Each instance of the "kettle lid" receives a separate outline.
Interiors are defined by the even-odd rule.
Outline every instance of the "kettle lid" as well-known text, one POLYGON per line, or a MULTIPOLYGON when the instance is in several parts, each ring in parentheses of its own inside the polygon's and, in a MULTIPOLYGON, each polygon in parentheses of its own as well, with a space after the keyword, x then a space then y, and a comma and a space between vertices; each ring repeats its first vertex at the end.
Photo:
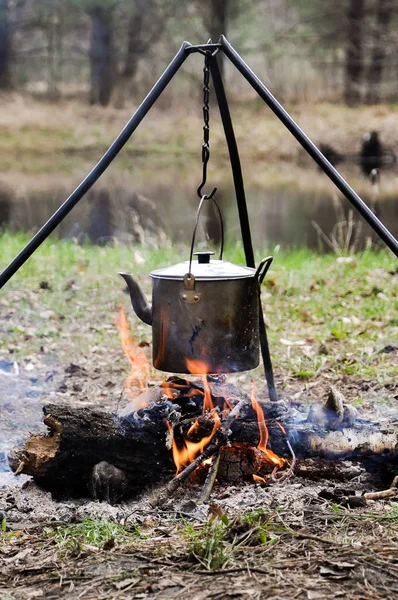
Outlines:
MULTIPOLYGON (((198 261, 192 261, 191 268, 191 272, 194 276, 196 280, 224 280, 248 278, 254 277, 257 269, 249 267, 242 266, 223 260, 210 260, 214 252, 205 251, 193 253, 197 256, 198 261)), ((185 275, 189 272, 190 265, 190 261, 184 261, 174 265, 152 271, 149 275, 153 278, 162 279, 170 279, 183 280, 185 275)))

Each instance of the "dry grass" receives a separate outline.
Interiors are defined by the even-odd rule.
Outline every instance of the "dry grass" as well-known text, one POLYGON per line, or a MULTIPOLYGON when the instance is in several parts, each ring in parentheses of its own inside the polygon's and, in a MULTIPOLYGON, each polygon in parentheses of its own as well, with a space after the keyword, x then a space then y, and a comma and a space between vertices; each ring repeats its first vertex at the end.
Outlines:
MULTIPOLYGON (((123 109, 91 107, 75 100, 61 101, 57 104, 36 100, 30 97, 15 94, 2 97, 0 113, 0 154, 2 158, 2 171, 50 172, 63 165, 66 158, 96 160, 119 132, 136 108, 135 104, 126 105, 123 109)), ((323 103, 287 106, 292 115, 305 132, 317 143, 324 141, 345 152, 356 152, 363 133, 372 129, 380 130, 383 142, 394 148, 398 137, 398 127, 393 107, 385 105, 350 109, 343 106, 323 103)), ((197 101, 190 100, 163 110, 159 106, 154 107, 134 136, 134 144, 127 145, 127 151, 135 156, 150 155, 153 163, 161 156, 176 157, 197 156, 200 152, 202 127, 199 97, 197 101)), ((269 163, 297 160, 301 155, 299 145, 277 120, 270 110, 258 101, 232 106, 235 127, 242 154, 246 159, 269 163)), ((215 109, 211 116, 211 140, 213 150, 226 158, 226 151, 221 124, 215 109)))
POLYGON ((225 525, 216 521, 200 525, 193 523, 183 529, 165 513, 162 520, 148 519, 135 541, 127 540, 128 534, 106 538, 112 542, 104 545, 103 528, 124 531, 120 525, 91 522, 52 528, 37 524, 36 528, 5 533, 2 546, 3 567, 0 579, 4 600, 19 600, 37 597, 73 599, 82 597, 94 600, 106 598, 167 600, 173 598, 204 600, 260 598, 315 600, 344 597, 353 600, 383 600, 397 598, 396 586, 398 546, 395 532, 397 513, 396 507, 381 506, 378 512, 338 509, 321 502, 307 503, 300 514, 282 507, 249 513, 225 525), (225 561, 215 570, 206 569, 202 554, 225 561))

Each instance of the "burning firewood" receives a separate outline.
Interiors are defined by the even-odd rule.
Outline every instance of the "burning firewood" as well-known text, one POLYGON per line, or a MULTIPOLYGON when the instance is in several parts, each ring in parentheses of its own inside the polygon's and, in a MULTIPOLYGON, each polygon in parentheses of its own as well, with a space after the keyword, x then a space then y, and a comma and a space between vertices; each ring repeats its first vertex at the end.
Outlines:
POLYGON ((372 464, 379 473, 388 464, 394 469, 398 461, 398 426, 395 422, 386 425, 353 418, 352 411, 348 419, 345 401, 335 391, 330 391, 325 406, 310 409, 308 417, 283 402, 258 402, 221 379, 197 381, 173 377, 159 386, 143 391, 148 407, 118 415, 92 409, 50 404, 44 407, 45 422, 49 429, 48 434, 29 437, 23 448, 17 448, 8 456, 13 472, 32 475, 37 483, 57 496, 91 496, 114 501, 136 494, 145 488, 169 480, 168 484, 157 495, 157 501, 164 502, 195 472, 196 480, 206 480, 202 501, 208 498, 215 480, 235 482, 256 480, 268 484, 292 475, 292 456, 297 458, 296 468, 301 477, 305 475, 303 461, 310 458, 332 465, 346 458, 372 464), (203 461, 213 457, 212 466, 201 466, 203 461), (323 413, 322 420, 313 417, 323 413))
POLYGON ((221 453, 219 452, 214 455, 207 475, 206 480, 199 498, 199 503, 203 503, 209 500, 212 490, 218 474, 221 457, 221 453))
POLYGON ((344 425, 349 426, 353 425, 357 417, 357 412, 356 408, 347 404, 342 393, 337 390, 334 386, 331 386, 329 390, 327 400, 325 404, 315 404, 311 406, 308 416, 308 421, 316 423, 328 429, 334 430, 344 425))

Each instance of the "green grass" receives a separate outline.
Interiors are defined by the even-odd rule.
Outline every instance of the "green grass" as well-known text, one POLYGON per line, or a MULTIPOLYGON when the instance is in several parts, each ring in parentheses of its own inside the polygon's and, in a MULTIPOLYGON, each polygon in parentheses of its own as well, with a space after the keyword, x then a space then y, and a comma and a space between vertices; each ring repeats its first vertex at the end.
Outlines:
POLYGON ((228 528, 228 524, 218 519, 216 519, 198 528, 191 525, 186 525, 183 532, 188 542, 187 546, 188 556, 208 570, 217 570, 226 564, 232 555, 234 548, 227 540, 228 528))
POLYGON ((367 521, 378 524, 387 525, 385 526, 391 525, 395 529, 398 525, 398 503, 392 501, 390 505, 386 504, 386 506, 379 512, 367 512, 363 514, 359 514, 351 513, 349 510, 344 516, 346 520, 351 522, 356 521, 367 521))
POLYGON ((203 525, 197 526, 186 523, 182 531, 187 541, 188 557, 194 562, 198 563, 206 569, 211 571, 221 569, 226 566, 230 559, 237 556, 240 552, 247 553, 247 548, 262 546, 264 550, 269 546, 277 544, 281 533, 286 532, 286 528, 282 526, 274 520, 275 514, 265 510, 258 510, 249 512, 230 521, 226 515, 211 519, 203 525))
MULTIPOLYGON (((396 343, 398 331, 398 281, 396 259, 390 252, 370 250, 357 254, 349 263, 339 262, 333 254, 320 255, 305 249, 285 251, 269 248, 257 251, 257 259, 270 253, 274 253, 274 262, 263 285, 262 296, 275 367, 283 376, 285 383, 292 379, 307 381, 323 375, 333 378, 345 375, 355 378, 371 377, 380 384, 395 380, 398 374, 398 366, 393 354, 383 353, 383 347, 396 343)), ((2 317, 0 325, 0 354, 4 356, 11 350, 16 358, 39 352, 42 346, 51 345, 59 352, 67 342, 75 357, 84 356, 93 347, 121 348, 114 322, 119 305, 123 305, 128 312, 133 331, 139 340, 151 342, 151 329, 143 324, 133 315, 127 295, 123 293, 124 284, 118 274, 118 270, 131 270, 138 278, 149 296, 151 286, 148 274, 152 269, 181 261, 188 256, 188 248, 149 240, 146 247, 120 245, 101 247, 88 245, 80 246, 71 241, 47 240, 1 292, 2 317), (48 282, 49 290, 39 288, 42 281, 48 282)), ((0 238, 0 268, 5 267, 29 239, 28 235, 5 232, 0 238)), ((244 265, 244 253, 241 243, 226 243, 225 259, 244 265)))
POLYGON ((74 553, 84 551, 86 546, 91 546, 102 550, 106 544, 114 544, 126 542, 139 536, 139 531, 136 527, 132 530, 113 522, 97 521, 86 517, 82 522, 53 528, 48 528, 46 531, 47 535, 54 540, 59 552, 62 554, 74 553))

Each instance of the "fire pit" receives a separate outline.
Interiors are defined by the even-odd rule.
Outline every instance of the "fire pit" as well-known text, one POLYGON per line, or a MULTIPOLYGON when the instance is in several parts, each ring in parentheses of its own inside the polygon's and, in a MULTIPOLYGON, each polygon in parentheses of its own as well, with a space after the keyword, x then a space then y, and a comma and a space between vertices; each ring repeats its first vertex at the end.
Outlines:
MULTIPOLYGON (((119 414, 50 403, 43 408, 49 435, 32 436, 23 447, 15 449, 9 457, 12 469, 17 473, 32 475, 37 483, 58 498, 91 496, 97 499, 117 502, 156 487, 151 500, 152 505, 162 505, 170 501, 184 483, 202 491, 196 492, 199 502, 207 502, 216 481, 220 486, 241 484, 280 485, 289 481, 293 475, 316 479, 329 478, 345 481, 365 470, 373 472, 374 481, 388 498, 396 495, 396 483, 392 484, 398 459, 398 431, 395 422, 374 422, 363 419, 336 388, 331 386, 324 403, 298 408, 286 401, 272 402, 258 399, 254 383, 248 393, 228 382, 227 376, 208 375, 183 377, 173 376, 158 385, 144 387, 148 367, 144 351, 133 340, 123 310, 118 321, 124 349, 131 363, 131 371, 125 383, 130 402, 119 414), (142 388, 142 392, 132 392, 137 386, 142 388)), ((203 369, 202 363, 189 362, 192 372, 203 369)))

